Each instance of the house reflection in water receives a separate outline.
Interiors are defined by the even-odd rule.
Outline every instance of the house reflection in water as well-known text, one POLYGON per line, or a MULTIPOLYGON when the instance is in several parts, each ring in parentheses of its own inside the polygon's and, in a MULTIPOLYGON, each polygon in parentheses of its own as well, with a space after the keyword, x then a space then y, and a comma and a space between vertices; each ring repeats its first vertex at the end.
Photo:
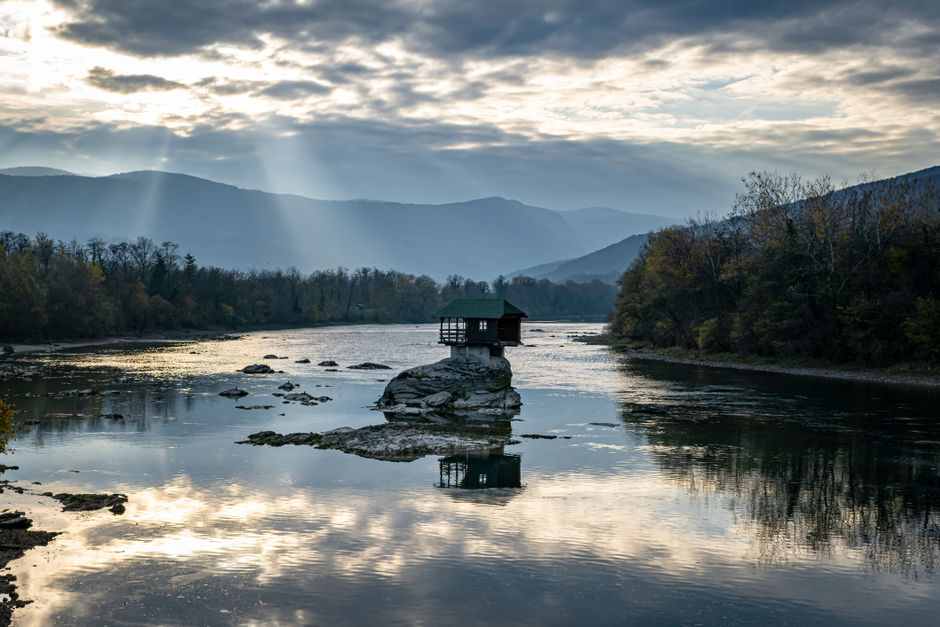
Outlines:
POLYGON ((447 456, 439 460, 440 480, 438 487, 447 488, 479 489, 490 488, 521 488, 521 456, 516 454, 505 454, 494 452, 479 452, 447 456))

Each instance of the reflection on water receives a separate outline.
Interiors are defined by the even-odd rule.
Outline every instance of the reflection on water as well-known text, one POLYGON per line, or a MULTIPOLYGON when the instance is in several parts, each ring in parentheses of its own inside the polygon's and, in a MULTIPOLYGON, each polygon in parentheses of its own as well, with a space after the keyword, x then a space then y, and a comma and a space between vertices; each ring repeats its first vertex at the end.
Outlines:
POLYGON ((497 488, 521 488, 521 455, 505 455, 501 450, 495 451, 447 456, 439 460, 439 487, 446 488, 476 489, 497 488))
MULTIPOLYGON (((603 348, 568 341, 596 325, 538 324, 546 330, 509 354, 524 406, 518 416, 498 424, 507 431, 571 439, 528 439, 488 453, 427 457, 400 465, 302 446, 252 447, 233 443, 263 429, 289 433, 376 424, 382 415, 369 409, 394 371, 443 358, 434 326, 354 327, 257 333, 237 341, 90 350, 34 358, 45 368, 37 381, 9 383, 25 430, 8 462, 22 467, 11 479, 43 481, 36 491, 119 492, 130 495, 126 515, 66 513, 35 506, 36 527, 68 532, 13 565, 23 594, 37 602, 19 611, 18 621, 27 624, 367 624, 470 623, 566 624, 891 623, 931 624, 940 609, 937 578, 940 441, 936 392, 881 386, 845 384, 619 360, 603 348), (334 400, 310 407, 281 401, 277 388, 288 379, 305 391, 334 400), (235 371, 271 353, 281 355, 275 376, 249 376, 235 371), (387 363, 393 372, 348 371, 344 366, 365 361, 387 363), (236 385, 251 392, 243 402, 219 397, 218 392, 236 385), (64 397, 63 390, 89 388, 99 394, 64 397), (341 363, 336 373, 314 365, 328 358, 341 363), (272 409, 239 410, 239 404, 272 409)), ((35 507, 26 496, 7 493, 6 507, 35 507)))
MULTIPOLYGON (((642 427, 648 438, 650 454, 664 473, 697 498, 720 495, 729 499, 729 506, 752 538, 753 559, 762 564, 787 563, 804 556, 823 558, 846 551, 862 556, 871 569, 913 577, 934 575, 940 560, 940 427, 931 401, 937 397, 933 391, 877 389, 858 384, 792 379, 730 387, 726 371, 697 373, 694 387, 701 392, 697 400, 684 399, 648 414, 627 403, 622 415, 624 422, 642 427)), ((631 369, 663 374, 676 371, 666 365, 632 365, 631 369)))

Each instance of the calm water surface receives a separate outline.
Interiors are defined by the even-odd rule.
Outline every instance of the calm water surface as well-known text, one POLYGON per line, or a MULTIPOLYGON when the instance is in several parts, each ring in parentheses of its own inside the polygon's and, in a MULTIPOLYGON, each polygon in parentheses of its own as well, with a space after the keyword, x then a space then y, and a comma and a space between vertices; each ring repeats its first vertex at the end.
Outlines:
MULTIPOLYGON (((519 486, 472 489, 440 487, 444 459, 434 456, 407 463, 384 462, 305 447, 267 448, 233 444, 259 429, 285 433, 381 423, 384 415, 367 409, 397 370, 442 358, 433 326, 365 326, 255 333, 237 341, 114 347, 34 357, 44 374, 31 383, 3 381, 22 413, 23 432, 7 462, 22 468, 5 476, 40 491, 123 492, 130 497, 125 515, 34 510, 37 527, 68 532, 12 565, 24 596, 36 602, 16 612, 18 624, 495 624, 934 624, 940 608, 940 429, 938 392, 911 387, 858 384, 625 360, 602 348, 571 342, 569 335, 597 330, 598 325, 532 323, 523 331, 528 346, 508 350, 523 403, 513 434, 554 434, 571 439, 531 440, 470 460, 469 475, 519 486), (314 408, 282 403, 271 394, 288 379, 310 393, 335 399, 314 408), (255 377, 234 372, 270 353, 289 358, 267 362, 285 373, 255 377), (51 398, 46 393, 83 388, 114 392, 85 398, 51 398), (385 362, 393 371, 354 371, 343 367, 361 361, 385 362), (216 395, 235 384, 252 392, 239 402, 216 395), (328 358, 340 362, 340 372, 326 372, 315 364, 328 358), (275 405, 271 410, 239 410, 237 405, 275 405), (654 413, 634 411, 638 404, 654 405, 654 413), (124 420, 95 418, 116 411, 124 420)), ((6 492, 4 507, 35 503, 37 497, 6 492)))

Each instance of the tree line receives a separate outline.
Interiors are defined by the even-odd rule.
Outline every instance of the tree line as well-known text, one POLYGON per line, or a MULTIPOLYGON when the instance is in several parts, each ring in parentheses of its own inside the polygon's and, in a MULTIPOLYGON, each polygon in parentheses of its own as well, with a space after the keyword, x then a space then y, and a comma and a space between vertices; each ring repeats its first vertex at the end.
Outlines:
POLYGON ((827 176, 812 180, 766 172, 749 174, 727 220, 700 217, 653 234, 645 248, 619 281, 621 287, 610 322, 610 333, 620 341, 658 347, 674 347, 710 353, 728 352, 775 357, 819 358, 831 361, 882 365, 915 360, 940 363, 940 202, 935 188, 918 182, 880 181, 837 191, 827 176))
POLYGON ((171 242, 156 243, 143 236, 132 242, 109 243, 95 237, 84 244, 54 240, 42 232, 34 236, 0 230, 0 340, 7 341, 86 337, 185 329, 227 329, 370 322, 429 322, 442 305, 457 297, 496 297, 508 299, 534 317, 603 317, 613 305, 617 288, 598 282, 559 285, 526 277, 499 278, 492 284, 452 275, 440 286, 432 278, 370 268, 324 270, 305 275, 295 269, 248 272, 201 266, 191 254, 180 255, 178 245, 171 242))

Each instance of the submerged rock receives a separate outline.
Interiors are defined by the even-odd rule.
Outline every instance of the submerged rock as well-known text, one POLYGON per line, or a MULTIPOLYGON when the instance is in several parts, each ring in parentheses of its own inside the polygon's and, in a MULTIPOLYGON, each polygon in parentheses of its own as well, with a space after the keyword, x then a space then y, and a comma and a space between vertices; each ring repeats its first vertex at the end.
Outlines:
POLYGON ((220 396, 231 398, 240 398, 249 394, 249 393, 236 387, 224 391, 219 393, 220 396))
POLYGON ((270 374, 275 371, 269 366, 265 364, 254 364, 244 367, 239 371, 248 374, 270 374))
POLYGON ((246 440, 235 442, 238 444, 264 445, 278 447, 289 444, 296 445, 315 445, 320 443, 320 435, 316 433, 298 433, 282 435, 272 431, 262 431, 248 436, 246 440))
POLYGON ((650 404, 636 403, 626 409, 631 413, 648 414, 659 415, 665 415, 669 413, 666 405, 660 404, 650 404))
POLYGON ((521 406, 521 397, 511 385, 512 374, 509 362, 504 358, 492 358, 488 360, 460 357, 451 357, 435 363, 405 370, 390 381, 377 403, 377 408, 387 412, 408 414, 429 411, 448 413, 503 413, 512 411, 521 406))
POLYGON ((289 391, 293 390, 296 386, 289 381, 279 386, 278 385, 278 389, 289 391))
POLYGON ((509 444, 509 434, 503 429, 488 429, 485 425, 474 428, 464 425, 448 425, 432 423, 399 423, 372 425, 356 429, 345 427, 321 433, 297 433, 284 435, 269 431, 249 435, 247 440, 236 443, 257 445, 280 446, 288 444, 314 446, 321 449, 334 449, 364 457, 394 461, 411 461, 427 455, 443 455, 492 449, 509 444))
POLYGON ((346 367, 349 369, 370 370, 381 369, 391 369, 391 367, 386 365, 370 362, 364 362, 364 363, 348 366, 346 367))
POLYGON ((297 360, 293 363, 303 364, 307 364, 311 363, 311 360, 307 358, 302 358, 304 359, 297 360))
POLYGON ((338 366, 338 363, 332 360, 327 360, 319 362, 318 366, 325 367, 334 367, 338 366))
POLYGON ((71 389, 58 392, 51 392, 47 395, 54 398, 71 398, 85 396, 90 396, 98 394, 95 390, 89 389, 84 389, 80 390, 76 389, 71 389))
POLYGON ((92 511, 100 509, 107 508, 115 514, 123 514, 125 510, 123 503, 127 502, 128 496, 121 494, 79 494, 62 493, 51 496, 63 504, 63 511, 92 511))
POLYGON ((298 393, 290 394, 284 396, 283 398, 288 401, 301 402, 309 402, 314 400, 313 396, 305 392, 298 393))

